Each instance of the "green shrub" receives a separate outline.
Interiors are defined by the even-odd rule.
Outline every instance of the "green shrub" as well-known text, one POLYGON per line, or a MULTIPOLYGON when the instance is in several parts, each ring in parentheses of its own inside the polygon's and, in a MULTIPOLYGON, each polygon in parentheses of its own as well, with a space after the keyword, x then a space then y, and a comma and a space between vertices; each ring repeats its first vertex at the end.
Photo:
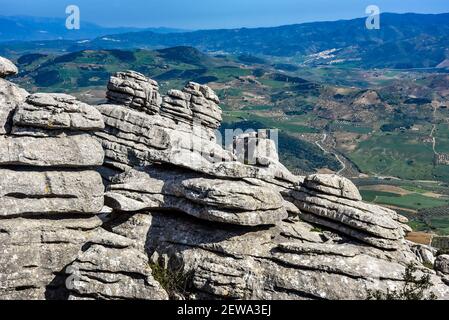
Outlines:
POLYGON ((164 289, 168 294, 171 299, 176 299, 180 296, 186 297, 185 296, 188 292, 193 276, 193 272, 184 273, 182 269, 176 270, 171 270, 168 268, 166 269, 156 263, 149 263, 152 270, 152 274, 154 278, 164 289))
POLYGON ((413 264, 409 264, 406 269, 403 277, 404 283, 403 288, 396 290, 389 291, 388 289, 386 293, 379 291, 374 291, 368 290, 368 300, 436 300, 436 295, 432 292, 430 292, 427 297, 424 293, 432 287, 431 279, 429 274, 426 274, 419 278, 414 275, 417 270, 417 266, 413 264))

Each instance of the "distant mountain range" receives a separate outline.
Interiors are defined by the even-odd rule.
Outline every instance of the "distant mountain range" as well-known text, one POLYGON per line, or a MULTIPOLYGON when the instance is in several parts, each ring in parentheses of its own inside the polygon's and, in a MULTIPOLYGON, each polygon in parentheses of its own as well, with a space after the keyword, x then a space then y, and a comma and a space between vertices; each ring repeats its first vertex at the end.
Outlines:
MULTIPOLYGON (((294 57, 296 62, 308 64, 343 65, 351 67, 376 68, 395 68, 399 69, 444 67, 449 64, 449 14, 398 14, 386 13, 381 15, 381 28, 377 30, 368 30, 365 25, 365 18, 327 22, 308 23, 268 28, 252 28, 209 30, 186 32, 173 32, 165 33, 148 30, 136 32, 123 32, 104 34, 88 41, 53 41, 34 43, 5 44, 6 49, 18 51, 53 50, 79 51, 89 49, 129 49, 136 48, 157 49, 178 46, 191 46, 206 52, 256 55, 261 56, 294 57)), ((87 33, 90 26, 86 24, 82 29, 87 33)))
POLYGON ((66 20, 62 18, 48 18, 21 16, 0 16, 0 42, 9 41, 31 41, 54 40, 60 39, 71 40, 92 39, 109 34, 118 34, 131 32, 144 31, 158 33, 174 33, 184 31, 184 30, 169 28, 138 28, 124 27, 110 28, 104 27, 91 23, 82 21, 80 30, 70 30, 65 27, 66 20))

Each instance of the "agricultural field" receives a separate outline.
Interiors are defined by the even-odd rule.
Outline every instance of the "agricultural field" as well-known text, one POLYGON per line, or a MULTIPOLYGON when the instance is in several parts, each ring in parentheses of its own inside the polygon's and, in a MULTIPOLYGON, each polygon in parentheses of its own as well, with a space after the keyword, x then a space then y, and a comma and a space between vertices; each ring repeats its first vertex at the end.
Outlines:
POLYGON ((408 217, 410 221, 409 225, 416 231, 421 231, 430 232, 442 235, 449 235, 449 201, 448 186, 444 184, 422 181, 385 180, 376 182, 370 179, 359 179, 357 182, 364 200, 373 203, 386 206, 396 210, 402 214, 408 217))

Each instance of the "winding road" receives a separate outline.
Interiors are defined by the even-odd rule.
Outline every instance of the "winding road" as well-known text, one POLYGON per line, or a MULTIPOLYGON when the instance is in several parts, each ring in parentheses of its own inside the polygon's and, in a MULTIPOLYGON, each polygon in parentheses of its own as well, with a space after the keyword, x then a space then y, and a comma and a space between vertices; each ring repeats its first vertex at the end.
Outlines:
POLYGON ((325 149, 320 143, 320 142, 324 144, 324 143, 327 138, 327 133, 324 133, 322 138, 321 141, 315 141, 315 143, 324 153, 325 154, 331 154, 338 160, 341 165, 341 169, 336 173, 339 174, 345 170, 346 169, 346 165, 339 155, 334 152, 330 152, 325 149))

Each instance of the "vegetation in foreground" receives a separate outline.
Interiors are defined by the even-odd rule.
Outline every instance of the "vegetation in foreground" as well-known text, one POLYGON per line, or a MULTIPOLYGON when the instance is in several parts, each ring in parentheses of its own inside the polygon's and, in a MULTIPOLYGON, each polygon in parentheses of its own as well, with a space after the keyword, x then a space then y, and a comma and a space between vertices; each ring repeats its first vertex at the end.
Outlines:
POLYGON ((416 276, 416 273, 418 270, 416 266, 411 264, 406 267, 403 277, 404 284, 401 288, 393 290, 389 290, 385 293, 378 291, 368 291, 368 300, 435 300, 436 296, 433 292, 429 291, 432 287, 431 279, 429 274, 425 274, 420 277, 416 276))

